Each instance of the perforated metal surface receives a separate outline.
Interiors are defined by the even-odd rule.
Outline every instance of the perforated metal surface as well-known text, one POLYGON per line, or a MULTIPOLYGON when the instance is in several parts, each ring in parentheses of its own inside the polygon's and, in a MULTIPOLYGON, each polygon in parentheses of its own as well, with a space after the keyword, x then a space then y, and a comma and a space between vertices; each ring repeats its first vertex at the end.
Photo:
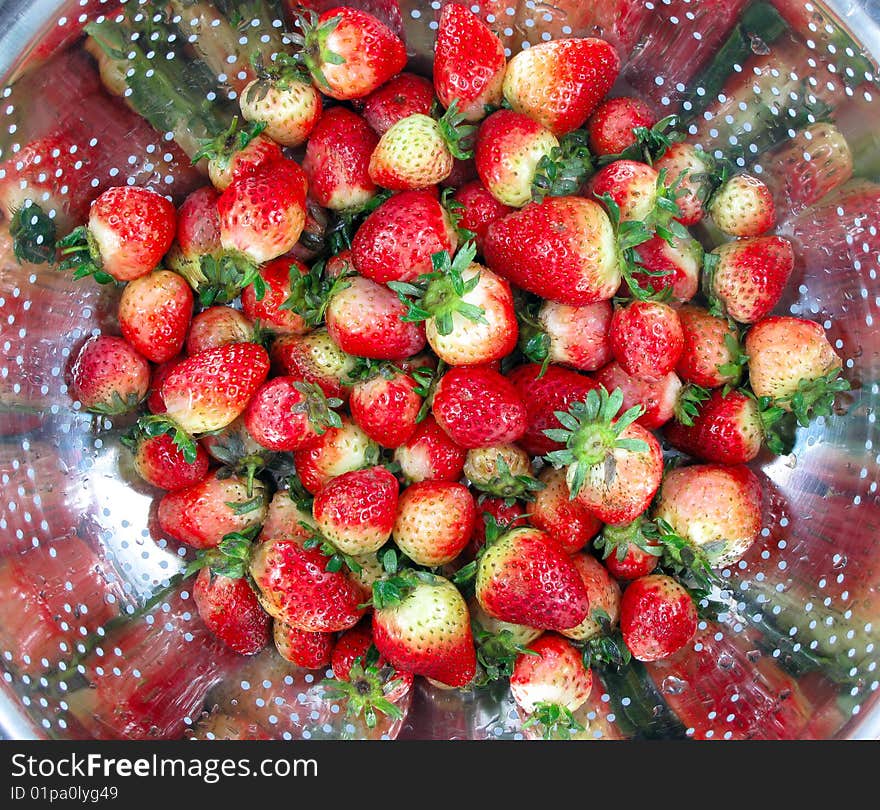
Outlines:
MULTIPOLYGON (((730 65, 734 80, 704 87, 701 72, 753 4, 740 1, 627 0, 473 5, 502 38, 508 54, 558 36, 601 34, 618 46, 626 64, 616 91, 633 90, 664 112, 682 112, 694 141, 763 177, 775 192, 783 233, 796 244, 796 273, 779 310, 820 321, 842 357, 853 388, 843 412, 800 431, 792 456, 759 458, 768 503, 760 542, 725 576, 732 584, 722 625, 717 666, 743 675, 729 684, 731 714, 704 718, 711 737, 725 738, 737 728, 737 696, 754 688, 754 662, 787 657, 799 645, 832 663, 800 684, 813 716, 825 719, 822 735, 880 735, 880 709, 877 705, 880 613, 880 447, 875 419, 880 393, 880 284, 878 280, 880 201, 880 95, 871 58, 840 41, 839 18, 872 48, 880 19, 875 7, 834 2, 837 17, 818 4, 793 0, 775 2, 790 28, 768 43, 748 28, 749 55, 730 65), (804 183, 808 166, 840 147, 841 133, 853 154, 853 178, 820 172, 816 184, 804 183), (758 644, 764 613, 789 626, 789 645, 758 644)), ((0 659, 4 689, 0 725, 7 734, 72 737, 124 732, 136 736, 181 736, 192 726, 197 737, 255 724, 267 737, 361 736, 368 733, 321 699, 320 674, 299 671, 267 653, 251 661, 230 655, 211 642, 195 616, 187 584, 175 584, 185 551, 159 536, 152 514, 157 493, 138 480, 117 441, 127 421, 83 414, 67 393, 65 372, 69 357, 88 334, 114 330, 116 291, 39 266, 14 261, 5 224, 0 232, 0 659), (23 649, 19 639, 27 588, 44 593, 56 630, 23 649), (150 728, 123 714, 125 706, 141 699, 166 703, 150 728), (173 681, 174 667, 186 669, 187 677, 173 681), (117 617, 137 612, 128 624, 117 617)), ((179 146, 189 148, 179 131, 158 134, 100 91, 93 60, 80 49, 52 58, 46 44, 85 15, 91 20, 118 4, 81 0, 76 4, 9 2, 0 9, 0 77, 17 81, 0 92, 0 161, 26 155, 25 144, 57 128, 90 132, 63 146, 74 159, 57 162, 80 174, 85 159, 95 189, 126 182, 150 186, 179 200, 200 181, 179 146)), ((404 722, 381 725, 368 736, 520 738, 522 725, 510 698, 493 692, 466 694, 419 684, 404 722)), ((404 34, 414 67, 428 72, 439 2, 414 5, 386 0, 367 0, 361 4, 404 34)), ((171 2, 177 45, 148 59, 175 58, 209 20, 209 3, 171 2)), ((212 63, 213 77, 192 77, 191 92, 233 100, 246 74, 234 58, 212 63)), ((255 35, 268 42, 289 24, 271 19, 267 24, 233 32, 232 45, 255 35)), ((613 734, 593 714, 612 703, 597 686, 586 736, 613 734)), ((659 691, 679 695, 687 686, 657 673, 659 691)), ((707 652, 698 638, 693 659, 707 652)))

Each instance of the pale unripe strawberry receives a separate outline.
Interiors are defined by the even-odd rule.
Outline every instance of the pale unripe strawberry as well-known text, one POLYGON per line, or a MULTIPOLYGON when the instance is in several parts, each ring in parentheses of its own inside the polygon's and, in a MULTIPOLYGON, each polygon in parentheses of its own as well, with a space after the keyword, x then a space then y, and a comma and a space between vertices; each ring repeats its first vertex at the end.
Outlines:
POLYGON ((601 197, 607 193, 620 209, 620 221, 644 221, 651 215, 658 200, 658 189, 659 175, 657 170, 641 162, 629 160, 617 160, 600 169, 590 180, 589 185, 590 196, 601 197))
POLYGON ((264 130, 265 135, 283 146, 294 147, 304 143, 320 117, 322 109, 321 97, 312 84, 304 81, 292 80, 282 83, 256 78, 242 92, 240 100, 242 116, 250 122, 263 122, 267 125, 264 130))
POLYGON ((602 367, 612 359, 609 331, 612 318, 612 307, 610 301, 601 301, 581 307, 575 307, 551 301, 544 301, 538 314, 538 322, 549 339, 548 356, 551 363, 557 363, 581 370, 594 371, 602 367))
POLYGON ((464 473, 468 480, 477 488, 498 496, 513 497, 520 493, 513 491, 500 491, 507 487, 515 487, 515 479, 520 476, 532 476, 532 469, 530 457, 523 449, 514 444, 499 445, 470 449, 465 460, 464 473))
POLYGON ((758 236, 773 228, 776 222, 774 201, 770 190, 763 181, 748 174, 740 174, 731 178, 716 191, 709 203, 709 213, 716 226, 726 234, 739 237, 758 236))
POLYGON ((571 643, 559 636, 547 633, 530 645, 530 649, 534 654, 522 654, 517 658, 510 684, 512 697, 527 714, 531 714, 543 704, 556 705, 575 712, 588 698, 592 688, 592 672, 584 667, 581 654, 571 643))
POLYGON ((705 213, 705 202, 712 188, 708 179, 712 166, 712 158, 695 146, 686 142, 678 142, 669 147, 665 153, 655 161, 654 167, 657 171, 666 170, 665 183, 667 187, 674 188, 681 192, 676 200, 680 213, 675 219, 685 225, 693 225, 700 221, 705 213))
POLYGON ((420 189, 436 184, 448 177, 453 167, 453 156, 447 146, 439 122, 424 114, 414 114, 397 122, 383 134, 371 157, 369 167, 370 178, 378 185, 394 190, 420 189))

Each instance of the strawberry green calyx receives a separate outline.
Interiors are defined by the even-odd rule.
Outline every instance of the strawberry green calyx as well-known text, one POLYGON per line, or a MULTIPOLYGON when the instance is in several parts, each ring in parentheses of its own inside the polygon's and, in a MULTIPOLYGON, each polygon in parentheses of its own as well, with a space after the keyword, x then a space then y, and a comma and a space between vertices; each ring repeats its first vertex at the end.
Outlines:
POLYGON ((72 270, 74 279, 80 279, 89 276, 93 277, 96 282, 103 284, 113 283, 115 279, 104 270, 99 248, 93 236, 86 226, 79 226, 62 239, 58 241, 57 246, 59 253, 62 258, 59 269, 63 271, 72 270))
POLYGON ((347 717, 355 718, 363 715, 367 728, 374 728, 377 723, 377 712, 397 721, 403 717, 401 710, 386 697, 401 685, 401 680, 392 666, 388 664, 380 664, 380 656, 374 645, 371 645, 363 658, 357 658, 352 665, 346 681, 330 678, 322 681, 325 697, 330 701, 345 700, 347 717))
POLYGON ((758 397, 748 388, 739 388, 740 392, 751 399, 757 404, 764 442, 768 449, 776 455, 785 455, 791 453, 794 447, 796 427, 796 421, 793 415, 777 404, 770 396, 758 397))
POLYGON ((571 710, 558 704, 543 702, 537 704, 534 710, 523 724, 523 728, 529 728, 534 727, 539 729, 544 739, 570 740, 573 734, 586 731, 584 727, 575 718, 571 710))
POLYGON ((724 588, 724 582, 719 575, 715 573, 709 561, 710 555, 722 551, 725 541, 705 544, 699 547, 677 534, 669 523, 660 517, 651 522, 647 522, 641 529, 645 536, 659 545, 662 550, 658 569, 675 579, 690 592, 696 604, 707 602, 713 588, 724 588))
MULTIPOLYGON (((724 335, 724 344, 731 358, 728 362, 717 366, 718 371, 723 375, 731 378, 724 388, 725 395, 739 383, 749 359, 738 336, 729 333, 724 335)), ((736 330, 736 325, 731 322, 732 327, 736 330)))
POLYGON ((317 549, 328 558, 325 568, 328 572, 335 573, 341 570, 344 564, 355 574, 362 572, 362 566, 351 556, 341 552, 312 525, 304 521, 300 521, 300 526, 310 534, 303 544, 306 549, 317 549))
POLYGON ((408 310, 401 320, 408 322, 420 322, 430 318, 434 320, 439 335, 447 336, 453 331, 453 315, 457 314, 476 323, 487 323, 484 308, 463 301, 463 297, 474 290, 479 283, 480 274, 476 273, 465 281, 463 272, 472 264, 476 254, 476 244, 470 241, 460 249, 453 260, 445 250, 432 255, 433 272, 420 276, 414 283, 400 282, 389 282, 387 286, 393 290, 408 310))
POLYGON ((265 283, 259 271, 259 266, 243 254, 232 251, 226 251, 218 255, 208 254, 201 256, 197 266, 181 272, 197 293, 203 308, 218 304, 226 304, 237 298, 245 287, 253 285, 256 299, 262 301, 266 291, 265 283))
POLYGON ((223 576, 233 579, 239 579, 247 575, 253 542, 259 532, 260 526, 255 526, 245 531, 227 534, 216 547, 199 553, 184 571, 185 578, 205 567, 210 568, 212 574, 223 576))
MULTIPOLYGON (((431 585, 438 583, 439 578, 426 571, 418 571, 414 569, 405 569, 396 571, 396 562, 393 570, 389 575, 373 583, 372 604, 376 611, 399 606, 420 582, 431 585)), ((386 561, 383 556, 383 568, 386 561)))
POLYGON ((709 399, 710 393, 705 387, 690 383, 683 388, 679 394, 674 407, 674 414, 677 421, 686 426, 693 426, 695 419, 700 415, 700 406, 709 399))
POLYGON ((593 171, 593 161, 588 145, 589 136, 585 129, 572 131, 561 138, 559 146, 553 147, 548 155, 542 156, 537 166, 532 186, 532 201, 540 203, 546 196, 570 196, 576 194, 593 171))
POLYGON ((475 488, 489 495, 505 499, 507 505, 513 505, 518 499, 530 501, 535 499, 534 493, 545 488, 545 484, 531 475, 514 475, 504 457, 499 453, 496 457, 496 475, 487 481, 481 482, 471 482, 475 488))
POLYGON ((473 138, 477 130, 476 126, 465 123, 465 116, 458 111, 458 101, 454 99, 445 112, 437 121, 440 132, 449 152, 456 158, 460 160, 467 160, 473 157, 473 138))
POLYGON ((303 381, 294 382, 294 387, 303 395, 303 399, 293 407, 293 413, 306 413, 312 427, 318 435, 323 435, 328 428, 342 428, 341 416, 333 409, 341 407, 344 403, 341 399, 333 397, 328 398, 317 384, 303 381))
POLYGON ((198 163, 202 158, 214 161, 220 169, 227 169, 234 155, 246 147, 259 135, 263 132, 266 126, 266 122, 255 122, 245 128, 239 128, 238 116, 234 116, 227 130, 212 138, 203 139, 200 143, 200 147, 192 157, 192 164, 198 163))
POLYGON ((710 314, 716 317, 725 317, 726 314, 723 305, 721 301, 714 292, 715 274, 721 257, 715 252, 706 252, 704 255, 701 279, 701 284, 703 293, 709 304, 708 309, 710 314))
POLYGON ((261 52, 257 51, 252 56, 251 63, 260 81, 253 84, 248 92, 248 102, 261 101, 268 93, 271 87, 286 91, 294 84, 312 83, 308 70, 304 64, 300 53, 288 54, 280 52, 273 54, 271 61, 267 65, 261 52))
POLYGON ((56 252, 56 228, 54 220, 45 213, 39 205, 27 200, 23 206, 15 211, 10 221, 9 232, 13 240, 13 253, 19 263, 25 261, 36 264, 49 263, 54 260, 56 252))
POLYGON ((663 547, 651 538, 653 524, 646 517, 639 517, 631 523, 620 526, 606 525, 599 536, 593 541, 594 547, 602 553, 602 560, 607 559, 614 553, 621 563, 625 559, 630 543, 650 555, 660 557, 663 553, 663 547))
POLYGON ((600 608, 593 608, 591 612, 591 619, 599 625, 601 629, 600 634, 590 639, 582 646, 582 657, 584 668, 589 670, 595 663, 619 669, 629 664, 633 658, 631 652, 625 643, 621 632, 613 626, 610 615, 600 608))
POLYGON ((255 453, 247 453, 244 442, 239 434, 233 432, 228 434, 221 443, 212 444, 211 455, 224 465, 216 472, 216 478, 223 479, 233 477, 243 478, 246 482, 248 498, 253 497, 253 484, 257 476, 271 465, 275 458, 275 454, 267 450, 255 453))
POLYGON ((621 153, 600 156, 597 161, 600 166, 621 160, 634 160, 652 165, 659 158, 675 143, 685 139, 685 133, 676 129, 679 123, 677 115, 670 115, 661 119, 651 127, 637 127, 632 130, 635 137, 635 142, 621 153))
POLYGON ((815 418, 831 415, 837 394, 850 390, 851 386, 849 382, 841 376, 841 372, 838 367, 825 374, 814 379, 801 379, 795 392, 788 396, 776 398, 774 404, 779 406, 787 404, 800 426, 807 427, 815 418))
POLYGON ((449 218, 450 222, 458 237, 458 242, 463 245, 466 243, 474 240, 476 236, 474 232, 461 226, 461 219, 465 208, 464 204, 454 198, 455 189, 450 187, 444 189, 441 193, 440 201, 449 218))
POLYGON ((311 10, 302 9, 294 13, 302 34, 287 35, 291 41, 302 46, 301 54, 303 62, 317 83, 323 87, 329 89, 330 85, 321 67, 325 64, 340 65, 346 63, 344 57, 328 48, 327 40, 340 23, 341 17, 335 16, 319 24, 317 13, 311 10))
POLYGON ((439 360, 436 369, 425 368, 417 370, 413 375, 419 386, 416 390, 416 393, 424 398, 424 400, 416 418, 416 423, 420 423, 424 421, 431 411, 435 391, 439 382, 446 370, 446 364, 443 360, 439 360))
POLYGON ((133 450, 144 438, 151 438, 166 434, 171 435, 173 444, 181 453, 186 463, 191 464, 196 461, 197 453, 197 444, 195 439, 173 420, 162 414, 141 417, 136 424, 122 440, 125 445, 133 450))
POLYGON ((575 499, 591 470, 604 465, 607 474, 613 475, 614 459, 613 451, 619 449, 635 452, 645 452, 649 449, 647 443, 639 439, 621 438, 621 434, 645 411, 642 406, 634 406, 618 416, 623 403, 623 392, 619 388, 610 393, 604 388, 590 390, 584 402, 575 402, 568 412, 558 411, 554 413, 562 427, 543 431, 552 440, 564 444, 565 448, 546 454, 545 459, 556 467, 575 465, 570 482, 571 499, 575 499))
POLYGON ((324 272, 325 264, 323 260, 315 263, 306 274, 301 273, 295 265, 290 268, 290 294, 279 309, 292 311, 303 319, 307 325, 314 328, 320 326, 324 321, 327 307, 334 296, 350 286, 350 278, 355 275, 354 271, 344 272, 334 278, 327 277, 324 272))
POLYGON ((294 473, 286 478, 288 498, 302 511, 311 514, 313 508, 314 496, 306 490, 298 475, 294 473))
POLYGON ((472 620, 471 627, 476 648, 477 660, 480 666, 475 683, 478 688, 499 680, 508 679, 512 675, 516 660, 519 655, 539 655, 526 645, 517 640, 511 630, 503 629, 496 633, 489 632, 477 620, 472 620))

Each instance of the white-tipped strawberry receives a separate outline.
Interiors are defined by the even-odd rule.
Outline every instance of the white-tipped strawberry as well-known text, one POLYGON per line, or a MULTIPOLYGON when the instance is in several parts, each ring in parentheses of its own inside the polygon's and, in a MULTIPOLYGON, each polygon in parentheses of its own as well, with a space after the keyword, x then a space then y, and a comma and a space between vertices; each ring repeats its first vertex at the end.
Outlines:
POLYGON ((747 174, 739 174, 729 179, 719 187, 709 202, 709 213, 716 226, 723 232, 731 236, 744 237, 758 236, 772 229, 776 222, 775 206, 770 190, 762 180, 747 174))
POLYGON ((236 179, 253 173, 263 166, 282 159, 283 155, 278 144, 268 136, 261 134, 266 126, 263 122, 257 122, 246 128, 239 128, 237 117, 234 117, 229 128, 215 138, 204 141, 194 156, 193 160, 207 159, 208 174, 215 189, 222 192, 236 179))
POLYGON ((610 301, 601 301, 581 307, 576 307, 544 300, 535 320, 539 332, 535 333, 524 326, 521 337, 528 341, 523 350, 532 361, 556 363, 585 371, 593 371, 603 366, 612 359, 609 331, 612 318, 612 307, 610 301))
POLYGON ((654 168, 658 171, 666 170, 666 184, 681 191, 677 199, 679 213, 675 218, 682 224, 688 226, 698 223, 705 214, 705 207, 713 186, 712 174, 714 167, 714 162, 711 157, 694 145, 684 142, 679 142, 671 145, 654 163, 654 168))

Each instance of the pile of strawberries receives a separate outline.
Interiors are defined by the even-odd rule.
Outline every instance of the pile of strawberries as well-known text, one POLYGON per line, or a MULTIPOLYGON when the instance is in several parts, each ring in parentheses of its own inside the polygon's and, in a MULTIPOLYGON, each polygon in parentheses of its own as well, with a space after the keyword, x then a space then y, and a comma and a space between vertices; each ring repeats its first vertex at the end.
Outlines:
POLYGON ((242 123, 202 147, 212 185, 192 193, 178 209, 159 194, 137 187, 111 188, 93 202, 87 223, 57 243, 61 268, 124 285, 118 311, 121 336, 91 337, 72 364, 71 394, 89 411, 117 415, 148 407, 125 438, 142 479, 165 492, 157 506, 161 534, 196 549, 194 599, 206 626, 235 652, 251 656, 273 641, 283 658, 305 668, 333 667, 332 695, 347 696, 357 711, 391 713, 417 674, 452 688, 506 678, 528 724, 565 734, 578 726, 572 714, 590 697, 594 663, 657 661, 686 648, 720 584, 719 571, 742 558, 762 527, 762 486, 747 465, 763 451, 787 452, 795 426, 831 412, 836 393, 845 389, 840 360, 816 322, 773 315, 795 265, 791 243, 771 233, 777 220, 768 186, 693 146, 638 98, 606 98, 621 68, 614 48, 601 39, 562 39, 532 46, 507 61, 498 38, 463 5, 447 4, 439 15, 433 81, 407 72, 404 43, 371 14, 345 7, 302 18, 292 54, 279 54, 240 95, 242 123))

